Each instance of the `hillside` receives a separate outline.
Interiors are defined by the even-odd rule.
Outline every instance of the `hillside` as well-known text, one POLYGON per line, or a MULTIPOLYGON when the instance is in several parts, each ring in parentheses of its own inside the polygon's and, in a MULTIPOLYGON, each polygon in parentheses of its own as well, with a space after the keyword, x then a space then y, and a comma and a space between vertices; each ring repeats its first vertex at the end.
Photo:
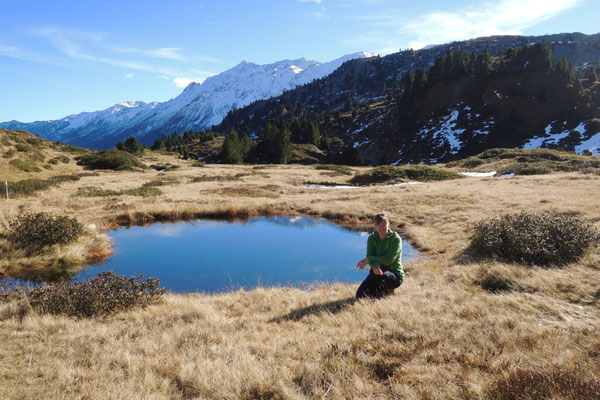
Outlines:
POLYGON ((493 147, 556 147, 581 152, 588 150, 598 153, 597 123, 592 120, 599 117, 599 86, 585 77, 577 77, 569 56, 581 62, 583 54, 597 58, 593 51, 598 45, 598 36, 578 35, 592 42, 561 41, 552 36, 540 44, 499 50, 496 42, 477 40, 426 50, 438 58, 423 59, 424 50, 414 53, 359 60, 347 63, 328 77, 285 93, 277 98, 258 102, 230 113, 216 129, 224 134, 233 128, 259 138, 268 121, 286 123, 294 141, 293 122, 307 120, 317 123, 322 137, 339 137, 347 147, 359 150, 362 158, 371 164, 405 162, 434 162, 465 157, 493 147))

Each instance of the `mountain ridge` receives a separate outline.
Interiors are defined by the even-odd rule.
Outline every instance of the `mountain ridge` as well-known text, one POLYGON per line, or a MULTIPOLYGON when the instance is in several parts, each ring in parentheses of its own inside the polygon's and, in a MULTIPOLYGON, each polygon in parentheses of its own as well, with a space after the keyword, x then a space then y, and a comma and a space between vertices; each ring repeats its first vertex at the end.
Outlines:
POLYGON ((129 136, 134 136, 144 143, 149 144, 162 134, 176 131, 199 130, 219 123, 228 111, 248 104, 259 99, 272 97, 292 88, 309 82, 332 72, 344 62, 357 57, 370 57, 373 53, 360 52, 346 55, 324 63, 303 58, 279 61, 269 64, 260 65, 246 61, 242 61, 234 67, 219 74, 208 78, 202 83, 191 82, 177 97, 164 102, 124 101, 102 110, 72 114, 57 120, 23 123, 16 121, 2 122, 0 126, 9 129, 26 130, 48 139, 86 147, 101 148, 109 148, 129 136))

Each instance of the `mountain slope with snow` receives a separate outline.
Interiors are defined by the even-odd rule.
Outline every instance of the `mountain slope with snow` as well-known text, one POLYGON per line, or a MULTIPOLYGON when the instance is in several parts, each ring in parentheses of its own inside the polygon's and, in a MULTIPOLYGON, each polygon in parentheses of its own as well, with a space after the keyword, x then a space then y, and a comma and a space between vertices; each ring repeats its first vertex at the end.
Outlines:
POLYGON ((244 61, 231 69, 212 77, 207 78, 203 83, 192 83, 176 98, 161 103, 123 102, 101 111, 82 113, 68 116, 59 120, 24 123, 13 121, 0 123, 1 127, 8 129, 25 130, 51 140, 58 140, 75 145, 96 148, 111 148, 118 142, 132 135, 145 144, 151 144, 153 140, 163 134, 208 128, 219 123, 230 110, 243 107, 255 101, 279 95, 285 91, 328 75, 348 60, 374 56, 370 53, 361 52, 344 56, 329 62, 323 63, 302 58, 294 60, 284 60, 271 64, 259 65, 244 61))

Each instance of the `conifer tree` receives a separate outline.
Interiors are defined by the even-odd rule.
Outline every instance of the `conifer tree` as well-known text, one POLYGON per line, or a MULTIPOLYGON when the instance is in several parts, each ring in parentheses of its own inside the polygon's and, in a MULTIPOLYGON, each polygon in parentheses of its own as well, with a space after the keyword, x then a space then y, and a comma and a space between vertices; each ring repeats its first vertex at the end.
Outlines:
POLYGON ((237 132, 233 128, 227 136, 226 136, 222 147, 221 156, 222 159, 225 163, 236 164, 243 162, 244 156, 241 142, 237 132))
POLYGON ((586 74, 586 78, 588 81, 588 85, 593 85, 597 80, 598 79, 596 71, 594 67, 592 66, 590 66, 587 71, 586 74))

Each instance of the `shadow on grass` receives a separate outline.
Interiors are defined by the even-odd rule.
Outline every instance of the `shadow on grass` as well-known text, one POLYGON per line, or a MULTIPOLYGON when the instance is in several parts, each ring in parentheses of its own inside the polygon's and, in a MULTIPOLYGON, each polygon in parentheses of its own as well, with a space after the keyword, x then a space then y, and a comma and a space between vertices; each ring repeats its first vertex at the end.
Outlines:
POLYGON ((344 299, 313 305, 294 310, 283 316, 274 318, 269 322, 298 321, 310 315, 317 315, 326 312, 335 314, 342 311, 358 301, 355 297, 349 297, 344 299))

